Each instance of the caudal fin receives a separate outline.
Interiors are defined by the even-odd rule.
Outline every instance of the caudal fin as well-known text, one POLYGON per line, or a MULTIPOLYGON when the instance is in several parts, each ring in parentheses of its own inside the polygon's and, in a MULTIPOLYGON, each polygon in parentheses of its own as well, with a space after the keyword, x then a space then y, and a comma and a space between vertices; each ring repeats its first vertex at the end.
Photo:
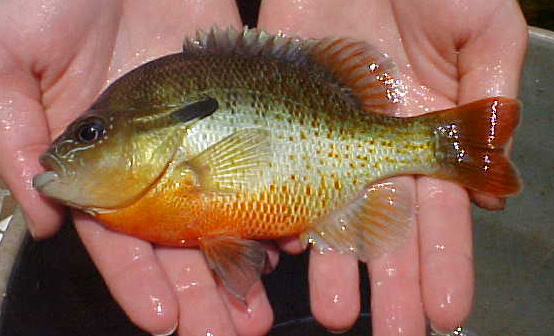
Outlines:
POLYGON ((519 121, 519 113, 520 105, 517 100, 503 97, 497 97, 480 100, 458 107, 433 114, 436 123, 436 131, 439 136, 437 154, 441 168, 434 176, 439 178, 452 180, 465 186, 470 189, 495 196, 507 196, 515 194, 521 189, 521 181, 516 168, 508 157, 507 146, 519 121))

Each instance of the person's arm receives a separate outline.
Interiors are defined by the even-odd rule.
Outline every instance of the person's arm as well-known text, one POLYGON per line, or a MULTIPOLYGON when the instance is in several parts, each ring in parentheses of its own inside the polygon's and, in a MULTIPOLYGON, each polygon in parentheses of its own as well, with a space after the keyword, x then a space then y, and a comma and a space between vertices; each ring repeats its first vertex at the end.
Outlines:
MULTIPOLYGON (((450 107, 488 96, 502 95, 515 97, 526 44, 526 26, 515 0, 476 0, 454 1, 402 0, 357 0, 346 3, 335 1, 313 1, 263 0, 259 26, 271 32, 281 31, 288 34, 315 38, 329 36, 358 38, 377 46, 381 51, 390 55, 401 71, 408 90, 403 115, 412 115, 450 107)), ((425 335, 426 317, 436 329, 451 330, 463 324, 470 311, 473 298, 473 264, 470 202, 467 192, 457 185, 429 178, 404 179, 418 196, 419 207, 417 219, 411 236, 403 247, 369 263, 373 331, 375 335, 425 335)), ((316 318, 329 329, 342 330, 351 326, 358 316, 359 304, 357 262, 349 256, 312 253, 310 260, 310 285, 312 310, 316 318)), ((502 200, 475 194, 474 199, 488 208, 502 207, 502 200)))

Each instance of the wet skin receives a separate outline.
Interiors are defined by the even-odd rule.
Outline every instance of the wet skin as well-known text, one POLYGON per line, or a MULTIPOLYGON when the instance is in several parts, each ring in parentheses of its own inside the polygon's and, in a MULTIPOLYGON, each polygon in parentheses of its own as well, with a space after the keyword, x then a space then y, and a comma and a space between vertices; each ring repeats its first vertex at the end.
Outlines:
MULTIPOLYGON (((34 236, 42 239, 54 233, 61 223, 63 211, 37 195, 30 185, 32 176, 42 171, 37 158, 66 125, 88 107, 107 83, 147 60, 180 50, 183 35, 215 24, 240 26, 238 15, 233 1, 205 1, 200 3, 177 0, 160 2, 142 1, 80 1, 52 1, 40 6, 31 1, 2 2, 0 11, 6 20, 0 20, 0 125, 0 177, 8 183, 25 210, 34 236)), ((498 0, 438 3, 427 1, 353 1, 349 6, 311 1, 274 1, 262 2, 259 26, 270 31, 280 30, 308 37, 347 36, 365 40, 388 52, 405 74, 411 89, 406 111, 412 114, 448 107, 492 95, 515 96, 525 41, 524 23, 514 2, 498 0)), ((216 284, 197 250, 163 248, 107 230, 83 214, 75 214, 77 229, 115 298, 136 324, 153 334, 168 333, 179 323, 179 335, 227 334, 262 335, 272 324, 271 310, 260 283, 250 294, 248 310, 236 303, 216 284)), ((473 286, 469 198, 464 190, 456 185, 426 178, 402 178, 403 182, 411 185, 419 200, 419 213, 412 238, 403 248, 370 263, 374 331, 376 335, 424 335, 425 316, 439 329, 452 329, 466 318, 471 305, 473 286)), ((319 321, 329 329, 340 330, 349 327, 357 316, 359 303, 356 260, 347 256, 311 253, 310 280, 312 310, 319 321)), ((287 251, 298 251, 298 242, 289 240, 280 244, 287 251)), ((477 196, 481 203, 493 207, 501 206, 502 202, 477 196)), ((273 265, 277 260, 275 250, 270 255, 273 265)))

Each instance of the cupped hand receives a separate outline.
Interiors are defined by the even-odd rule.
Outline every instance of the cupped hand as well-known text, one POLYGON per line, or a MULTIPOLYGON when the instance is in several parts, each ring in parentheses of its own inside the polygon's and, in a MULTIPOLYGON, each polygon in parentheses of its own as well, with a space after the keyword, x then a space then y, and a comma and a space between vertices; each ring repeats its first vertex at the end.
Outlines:
MULTIPOLYGON (((180 51, 184 37, 193 34, 200 28, 209 29, 212 25, 240 27, 240 19, 233 0, 186 1, 182 0, 102 0, 42 1, 18 0, 0 2, 0 176, 9 186, 25 211, 31 233, 37 238, 45 238, 56 232, 62 222, 63 210, 38 195, 31 185, 32 177, 42 171, 37 158, 66 125, 88 108, 103 88, 123 74, 146 61, 167 54, 180 51)), ((262 335, 272 324, 272 313, 261 283, 256 284, 248 298, 249 306, 238 305, 216 284, 201 255, 197 250, 160 248, 143 241, 107 230, 86 215, 75 213, 75 225, 86 247, 113 295, 134 323, 152 334, 168 334, 178 326, 179 335, 262 335)))
MULTIPOLYGON (((526 44, 527 30, 517 3, 513 0, 470 0, 448 1, 414 0, 355 0, 346 2, 307 0, 263 0, 258 26, 269 31, 315 38, 330 36, 355 38, 367 41, 392 58, 400 71, 408 92, 397 113, 401 115, 415 115, 459 105, 489 96, 516 96, 520 71, 526 44)), ((470 201, 467 193, 461 186, 430 178, 401 178, 417 196, 419 208, 410 238, 402 248, 370 262, 371 302, 374 334, 379 336, 398 335, 425 335, 427 318, 436 329, 449 331, 463 324, 470 312, 473 296, 473 263, 470 201)), ((317 319, 330 330, 342 330, 351 326, 359 314, 358 267, 353 257, 344 255, 311 253, 309 273, 312 311, 317 319)), ((475 195, 473 199, 483 206, 494 209, 502 207, 502 201, 483 195, 475 195)), ((295 244, 288 241, 289 249, 293 250, 295 244)))

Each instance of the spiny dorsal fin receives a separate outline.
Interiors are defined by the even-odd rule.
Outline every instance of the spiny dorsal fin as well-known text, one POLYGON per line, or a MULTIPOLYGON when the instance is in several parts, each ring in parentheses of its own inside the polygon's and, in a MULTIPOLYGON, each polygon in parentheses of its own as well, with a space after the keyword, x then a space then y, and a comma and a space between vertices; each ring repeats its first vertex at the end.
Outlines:
POLYGON ((185 39, 183 53, 192 55, 196 54, 239 55, 245 57, 268 57, 285 61, 298 66, 309 66, 326 73, 351 90, 353 95, 360 101, 363 109, 369 112, 386 113, 393 109, 395 103, 401 102, 405 94, 405 88, 403 84, 398 78, 398 72, 394 64, 388 55, 382 53, 368 43, 347 38, 327 38, 320 40, 289 37, 282 34, 273 35, 254 29, 245 28, 241 31, 231 28, 223 30, 215 27, 208 31, 199 31, 195 39, 185 39))
POLYGON ((186 39, 183 46, 183 54, 195 54, 199 53, 225 55, 240 55, 246 57, 269 57, 286 61, 299 65, 306 64, 309 62, 309 56, 306 50, 317 41, 315 40, 303 39, 287 37, 281 34, 273 35, 257 29, 249 29, 245 27, 242 31, 238 31, 234 28, 220 29, 216 27, 212 27, 209 31, 198 31, 195 39, 186 39))

